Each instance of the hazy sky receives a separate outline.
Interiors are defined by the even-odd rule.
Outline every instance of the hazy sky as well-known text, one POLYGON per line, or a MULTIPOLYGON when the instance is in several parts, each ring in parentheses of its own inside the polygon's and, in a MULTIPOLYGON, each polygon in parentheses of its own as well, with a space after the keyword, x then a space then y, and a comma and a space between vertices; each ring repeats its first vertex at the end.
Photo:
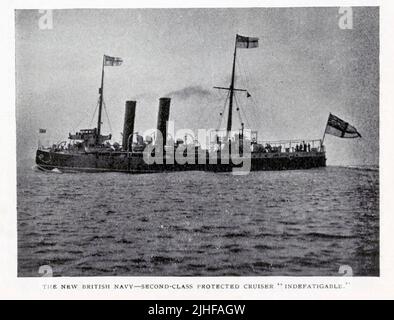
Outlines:
MULTIPOLYGON (((259 37, 260 48, 238 51, 236 87, 247 88, 253 97, 248 99, 241 92, 237 97, 247 126, 259 131, 259 138, 265 140, 294 139, 318 139, 322 137, 329 111, 354 125, 362 133, 363 139, 342 139, 326 135, 326 143, 328 164, 378 164, 379 146, 379 8, 359 8, 353 8, 353 30, 344 30, 338 27, 338 8, 155 9, 99 10, 54 10, 53 15, 53 30, 40 30, 38 23, 41 14, 36 10, 16 10, 17 153, 19 159, 33 158, 37 146, 38 128, 47 128, 47 134, 40 137, 43 142, 66 140, 69 132, 96 126, 96 118, 91 121, 97 102, 100 83, 102 56, 106 54, 123 58, 124 62, 121 67, 106 67, 105 98, 114 140, 120 141, 123 126, 124 106, 126 100, 137 100, 135 129, 141 131, 156 127, 158 99, 164 96, 172 97, 170 116, 177 128, 216 128, 225 100, 225 92, 217 91, 212 86, 229 86, 235 34, 259 37)), ((110 129, 104 112, 104 133, 109 133, 110 129)), ((235 112, 234 125, 239 123, 235 112)))

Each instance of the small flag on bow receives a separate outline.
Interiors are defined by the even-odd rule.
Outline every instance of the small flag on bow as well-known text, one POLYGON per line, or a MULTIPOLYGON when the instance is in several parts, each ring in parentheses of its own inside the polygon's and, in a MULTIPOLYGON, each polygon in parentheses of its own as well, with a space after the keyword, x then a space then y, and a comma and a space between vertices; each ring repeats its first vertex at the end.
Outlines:
POLYGON ((336 116, 330 113, 327 124, 326 128, 325 133, 333 135, 338 137, 345 138, 356 138, 361 137, 361 135, 354 126, 353 126, 336 116))
POLYGON ((247 37, 236 34, 236 48, 257 48, 258 46, 258 38, 254 37, 247 37))
POLYGON ((104 55, 104 66, 119 66, 121 65, 123 61, 122 58, 117 57, 113 57, 104 55))

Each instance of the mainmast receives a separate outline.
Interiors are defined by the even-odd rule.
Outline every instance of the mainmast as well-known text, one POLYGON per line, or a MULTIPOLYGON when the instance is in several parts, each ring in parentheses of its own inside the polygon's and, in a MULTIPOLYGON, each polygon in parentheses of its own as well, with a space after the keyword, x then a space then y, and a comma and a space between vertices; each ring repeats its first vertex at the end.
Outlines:
POLYGON ((96 143, 99 144, 101 132, 101 123, 102 125, 101 118, 102 114, 103 98, 104 80, 104 71, 105 59, 105 55, 103 55, 102 70, 101 86, 99 89, 100 98, 99 99, 98 121, 97 126, 97 132, 96 143))
POLYGON ((234 92, 235 74, 236 54, 237 44, 236 46, 237 38, 237 34, 236 37, 234 51, 233 63, 232 72, 231 83, 229 89, 230 93, 229 102, 229 106, 227 124, 227 135, 229 138, 231 130, 232 126, 232 116, 233 100, 234 92))
POLYGON ((236 91, 240 91, 247 92, 247 90, 245 89, 236 89, 235 86, 235 73, 236 59, 237 45, 237 41, 239 41, 239 35, 237 34, 236 36, 235 43, 233 59, 232 71, 231 82, 229 87, 222 87, 214 86, 215 89, 228 90, 229 92, 229 105, 227 121, 226 134, 228 138, 232 129, 232 115, 234 96, 234 92, 236 91))
MULTIPOLYGON (((247 92, 247 96, 250 96, 246 89, 235 89, 235 72, 236 58, 237 48, 246 48, 244 49, 257 48, 258 46, 258 38, 254 37, 247 37, 236 34, 234 50, 233 63, 232 70, 231 83, 229 88, 223 87, 215 87, 213 88, 227 90, 229 91, 229 105, 227 122, 226 135, 226 139, 230 139, 230 135, 232 127, 232 113, 234 97, 234 91, 242 91, 247 92)), ((241 123, 241 124, 243 128, 243 124, 241 123)))

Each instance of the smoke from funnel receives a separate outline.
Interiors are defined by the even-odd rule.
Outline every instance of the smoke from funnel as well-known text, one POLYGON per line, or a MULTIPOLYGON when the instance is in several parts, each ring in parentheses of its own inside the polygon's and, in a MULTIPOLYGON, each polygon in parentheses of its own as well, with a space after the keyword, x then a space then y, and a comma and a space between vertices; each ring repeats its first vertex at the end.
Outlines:
POLYGON ((186 100, 192 97, 203 97, 208 95, 212 95, 210 91, 205 89, 200 86, 189 86, 184 88, 170 92, 165 96, 177 97, 177 98, 186 100))

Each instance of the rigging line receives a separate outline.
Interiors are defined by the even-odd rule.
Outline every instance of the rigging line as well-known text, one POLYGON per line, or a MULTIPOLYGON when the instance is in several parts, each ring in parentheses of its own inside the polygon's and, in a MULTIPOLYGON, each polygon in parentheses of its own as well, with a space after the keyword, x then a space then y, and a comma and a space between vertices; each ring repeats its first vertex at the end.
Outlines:
MULTIPOLYGON (((246 70, 241 64, 242 63, 238 62, 238 66, 240 71, 242 72, 244 77, 242 78, 241 79, 243 83, 248 90, 249 86, 248 77, 246 70)), ((246 118, 246 112, 247 111, 243 110, 242 111, 246 118)), ((246 99, 248 99, 252 98, 252 96, 250 96, 246 99)), ((253 125, 257 124, 254 121, 253 120, 253 125)), ((252 111, 256 112, 255 110, 252 111)), ((252 118, 254 119, 253 116, 252 118)), ((251 124, 250 122, 249 124, 251 124)))
POLYGON ((72 132, 78 131, 75 129, 79 127, 80 127, 80 126, 84 119, 82 118, 81 118, 77 125, 72 127, 72 132))
MULTIPOLYGON (((260 115, 259 108, 259 107, 256 100, 252 94, 248 99, 252 102, 251 105, 253 110, 251 110, 255 113, 255 117, 252 117, 254 123, 253 123, 256 127, 254 128, 258 129, 258 123, 263 122, 260 115)), ((243 68, 240 68, 243 72, 245 76, 245 80, 247 84, 247 87, 249 87, 249 83, 248 79, 250 76, 251 78, 250 73, 247 69, 242 67, 243 68)), ((246 111, 244 111, 244 114, 246 114, 246 111)), ((246 63, 247 65, 249 64, 247 63, 246 63)))
MULTIPOLYGON (((199 115, 196 122, 195 121, 195 125, 200 126, 200 122, 203 117, 204 114, 205 116, 203 120, 209 121, 206 119, 208 112, 206 115, 205 112, 209 106, 209 102, 208 99, 204 99, 204 103, 201 110, 200 109, 199 115)), ((221 97, 216 99, 215 99, 211 102, 214 104, 218 101, 222 99, 221 97)), ((198 129, 200 128, 195 128, 198 129)))
POLYGON ((246 72, 247 70, 245 69, 241 63, 242 57, 239 62, 238 60, 237 63, 239 69, 243 74, 244 77, 240 79, 244 82, 244 84, 246 89, 248 90, 250 88, 248 79, 249 79, 250 76, 251 75, 246 72))
MULTIPOLYGON (((245 60, 245 67, 243 69, 246 76, 245 81, 246 81, 248 86, 249 86, 249 80, 247 79, 251 78, 251 74, 249 70, 250 70, 250 66, 249 65, 248 60, 245 60)), ((243 58, 242 61, 244 61, 243 58)))
MULTIPOLYGON (((253 111, 254 111, 256 115, 259 119, 258 119, 262 124, 263 120, 262 122, 263 119, 260 117, 259 106, 258 101, 256 100, 254 96, 249 97, 251 98, 253 111)), ((250 73, 246 68, 245 71, 246 72, 250 75, 250 73)))
POLYGON ((237 98, 235 98, 235 102, 238 109, 238 111, 241 123, 242 123, 242 117, 241 112, 243 112, 245 119, 245 121, 248 127, 250 127, 250 123, 251 124, 246 115, 246 114, 240 106, 238 102, 237 98))
POLYGON ((105 113, 108 121, 110 132, 113 133, 112 126, 111 128, 111 123, 108 115, 106 105, 103 99, 103 104, 105 113))
POLYGON ((238 67, 238 68, 243 74, 244 77, 241 78, 241 81, 243 81, 245 85, 245 88, 248 89, 247 76, 246 72, 245 71, 245 70, 241 64, 239 60, 242 60, 240 59, 236 61, 236 63, 238 67))
MULTIPOLYGON (((257 130, 258 126, 258 124, 261 120, 257 105, 253 97, 251 96, 247 99, 250 99, 251 102, 250 105, 252 108, 252 110, 251 110, 255 115, 256 116, 252 117, 253 119, 253 124, 257 130)), ((245 113, 247 112, 245 111, 244 111, 245 113)))
POLYGON ((246 121, 245 121, 248 128, 252 130, 252 129, 257 130, 258 127, 257 127, 255 123, 252 124, 248 119, 245 111, 243 110, 240 111, 243 112, 244 116, 246 121))
POLYGON ((103 101, 104 110, 106 115, 106 119, 107 118, 110 131, 110 133, 114 133, 113 132, 110 120, 108 114, 105 102, 103 101))
POLYGON ((89 123, 89 127, 90 127, 92 123, 98 108, 99 104, 99 99, 98 99, 94 112, 91 119, 89 123))
POLYGON ((220 129, 219 128, 221 124, 225 109, 226 109, 227 100, 228 100, 229 93, 227 92, 225 101, 223 106, 220 110, 219 117, 219 122, 217 126, 216 125, 216 129, 220 129))
MULTIPOLYGON (((260 120, 259 114, 257 111, 257 106, 253 97, 254 96, 250 96, 246 98, 249 100, 250 98, 251 103, 248 103, 248 106, 251 105, 252 109, 251 111, 255 114, 257 115, 255 116, 251 116, 253 121, 249 121, 248 118, 246 110, 243 107, 241 110, 245 118, 248 123, 248 127, 249 125, 251 129, 253 125, 256 131, 257 130, 259 126, 258 124, 260 120)), ((243 74, 244 78, 246 79, 241 78, 243 84, 246 84, 245 88, 249 88, 248 77, 246 73, 246 71, 241 64, 239 64, 239 68, 243 74)))
MULTIPOLYGON (((76 126, 72 126, 72 130, 73 132, 78 130, 75 129, 78 129, 82 123, 85 119, 84 117, 81 117, 80 121, 78 122, 76 126)), ((98 106, 98 102, 97 101, 93 116, 93 118, 96 111, 98 106)), ((91 119, 91 121, 89 124, 89 127, 92 121, 91 119)))
POLYGON ((249 119, 245 110, 243 109, 245 108, 240 108, 241 115, 242 113, 243 115, 244 116, 247 127, 249 127, 249 129, 253 129, 254 127, 254 130, 257 130, 258 126, 256 124, 254 117, 252 117, 253 121, 253 124, 249 119))
MULTIPOLYGON (((251 88, 249 80, 249 78, 252 78, 249 69, 249 65, 246 59, 245 62, 246 67, 245 67, 239 62, 240 69, 241 69, 245 77, 244 81, 245 79, 246 88, 251 88)), ((243 61, 242 57, 241 59, 243 63, 243 61)))
POLYGON ((243 120, 241 114, 241 110, 238 103, 237 99, 235 97, 235 104, 237 108, 237 112, 240 123, 242 126, 243 120))
MULTIPOLYGON (((251 96, 252 100, 251 98, 252 104, 252 108, 255 113, 257 118, 256 120, 261 124, 263 124, 264 120, 264 118, 262 118, 260 114, 262 112, 259 112, 259 106, 257 104, 256 100, 252 97, 251 96)), ((257 127, 256 128, 257 130, 257 127)))
POLYGON ((254 87, 250 84, 250 83, 249 79, 252 78, 252 77, 247 68, 247 66, 243 66, 245 65, 241 64, 241 60, 239 63, 239 67, 243 74, 243 80, 247 89, 250 90, 254 87))
POLYGON ((227 102, 229 98, 230 93, 228 90, 227 95, 227 96, 223 107, 221 111, 221 113, 219 119, 218 125, 216 127, 217 130, 219 130, 224 117, 224 113, 226 109, 227 102))

